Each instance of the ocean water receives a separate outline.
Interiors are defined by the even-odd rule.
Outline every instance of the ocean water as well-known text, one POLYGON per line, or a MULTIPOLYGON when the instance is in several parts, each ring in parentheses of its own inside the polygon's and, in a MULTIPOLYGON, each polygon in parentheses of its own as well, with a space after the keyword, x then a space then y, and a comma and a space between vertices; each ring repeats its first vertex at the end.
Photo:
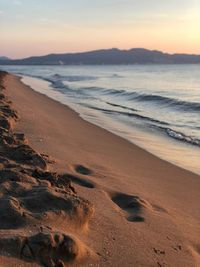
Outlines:
POLYGON ((128 65, 124 66, 2 66, 0 68, 22 76, 23 82, 29 85, 34 89, 69 106, 77 111, 83 118, 108 130, 138 145, 161 158, 184 168, 200 174, 200 65, 128 65))

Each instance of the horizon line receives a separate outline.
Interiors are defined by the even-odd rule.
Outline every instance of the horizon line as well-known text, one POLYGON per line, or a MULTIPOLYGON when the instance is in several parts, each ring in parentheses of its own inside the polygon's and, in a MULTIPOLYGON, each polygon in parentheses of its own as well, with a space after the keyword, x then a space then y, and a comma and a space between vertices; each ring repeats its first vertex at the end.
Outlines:
POLYGON ((125 49, 116 47, 111 47, 109 48, 104 48, 94 49, 86 50, 63 52, 51 52, 46 54, 30 55, 25 57, 15 58, 10 57, 6 55, 0 55, 0 57, 5 57, 11 60, 21 60, 33 57, 40 57, 52 55, 58 55, 71 54, 75 54, 91 52, 99 51, 104 50, 112 50, 129 51, 135 49, 141 49, 151 51, 153 52, 154 51, 160 52, 164 54, 175 55, 180 55, 182 54, 187 55, 191 55, 200 56, 200 51, 199 53, 195 53, 179 52, 169 52, 162 50, 157 49, 153 49, 142 47, 133 47, 125 49))

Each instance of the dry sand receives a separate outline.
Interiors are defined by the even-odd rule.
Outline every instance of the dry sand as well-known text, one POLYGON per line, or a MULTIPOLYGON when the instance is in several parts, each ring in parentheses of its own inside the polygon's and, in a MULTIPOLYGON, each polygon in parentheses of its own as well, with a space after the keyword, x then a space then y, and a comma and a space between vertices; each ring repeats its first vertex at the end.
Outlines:
MULTIPOLYGON (((70 263, 80 266, 160 266, 164 267, 169 266, 181 267, 200 266, 200 180, 199 176, 160 159, 127 141, 85 121, 69 108, 45 96, 34 91, 20 82, 20 79, 8 74, 4 80, 4 92, 13 103, 13 107, 18 111, 19 118, 14 127, 14 132, 23 132, 29 141, 30 146, 44 161, 48 161, 47 167, 50 172, 60 173, 60 181, 66 179, 65 192, 66 196, 64 197, 57 184, 46 185, 46 189, 54 200, 49 202, 42 193, 34 195, 38 202, 32 197, 30 201, 20 204, 31 216, 49 210, 48 218, 45 222, 39 215, 34 225, 50 227, 49 232, 52 239, 56 238, 56 233, 60 232, 61 238, 72 238, 74 243, 73 248, 67 248, 75 256, 70 263), (74 205, 74 198, 79 199, 80 207, 75 208, 70 216, 65 204, 59 204, 60 199, 66 199, 74 205), (78 194, 73 193, 73 185, 78 194), (94 204, 94 213, 91 218, 93 208, 94 204), (89 200, 88 202, 79 197, 89 200)), ((13 231, 18 236, 20 231, 30 245, 35 234, 33 220, 27 220, 25 226, 14 227, 0 228, 0 246, 3 238, 7 238, 9 251, 10 240, 7 236, 13 235, 13 231)), ((0 266, 38 266, 41 262, 41 257, 37 260, 32 259, 32 263, 11 253, 13 258, 3 255, 0 259, 0 266)), ((35 176, 31 173, 31 177, 37 185, 41 175, 35 176)), ((61 254, 60 259, 67 265, 68 260, 61 254)), ((8 205, 19 205, 14 202, 8 205)), ((61 266, 56 258, 57 266, 61 266)), ((28 186, 25 180, 26 191, 28 186)), ((48 184, 47 177, 44 181, 48 184)))

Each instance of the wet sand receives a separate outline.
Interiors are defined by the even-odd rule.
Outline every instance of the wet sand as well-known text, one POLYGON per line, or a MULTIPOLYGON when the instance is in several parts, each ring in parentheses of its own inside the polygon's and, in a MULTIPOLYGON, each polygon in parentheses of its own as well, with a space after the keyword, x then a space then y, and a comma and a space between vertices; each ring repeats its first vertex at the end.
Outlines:
MULTIPOLYGON (((49 162, 47 171, 61 174, 67 174, 66 178, 70 180, 77 193, 76 197, 89 200, 89 207, 95 211, 92 217, 92 211, 85 221, 86 226, 82 227, 83 217, 76 228, 69 220, 66 209, 63 220, 62 212, 53 215, 47 224, 53 234, 57 232, 67 236, 74 236, 74 240, 78 239, 77 244, 81 251, 72 263, 81 266, 198 266, 200 259, 200 211, 199 207, 200 199, 200 180, 199 176, 160 159, 123 139, 80 118, 78 114, 66 106, 34 91, 29 87, 21 83, 20 79, 8 74, 4 79, 5 93, 13 103, 13 107, 17 110, 19 118, 13 127, 15 132, 20 132, 24 133, 29 142, 30 147, 39 154, 45 154, 49 162)), ((19 226, 22 232, 28 227, 33 227, 29 220, 26 227, 19 226)), ((4 256, 0 261, 5 262, 11 259, 4 256)), ((5 230, 1 230, 2 236, 6 235, 5 230)), ((44 206, 48 206, 48 201, 44 200, 44 206)), ((50 190, 55 190, 56 184, 50 190)), ((9 228, 6 232, 14 231, 9 228)), ((52 214, 56 208, 52 207, 52 214)), ((42 224, 39 218, 37 223, 42 224)), ((74 213, 73 218, 78 217, 74 213)), ((67 191, 71 190, 68 185, 67 191)), ((24 266, 29 266, 26 262, 24 266)), ((12 261, 16 260, 15 256, 12 261)))

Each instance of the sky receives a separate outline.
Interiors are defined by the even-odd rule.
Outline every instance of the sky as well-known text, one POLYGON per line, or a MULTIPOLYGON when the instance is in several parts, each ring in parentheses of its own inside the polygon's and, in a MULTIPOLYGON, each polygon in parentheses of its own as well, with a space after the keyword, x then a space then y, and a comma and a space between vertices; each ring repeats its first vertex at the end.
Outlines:
POLYGON ((113 48, 128 49, 138 47, 160 50, 171 53, 193 53, 200 54, 200 0, 0 0, 0 56, 7 56, 13 58, 21 58, 33 55, 42 55, 52 53, 60 53, 75 52, 93 50, 104 48, 113 48))

